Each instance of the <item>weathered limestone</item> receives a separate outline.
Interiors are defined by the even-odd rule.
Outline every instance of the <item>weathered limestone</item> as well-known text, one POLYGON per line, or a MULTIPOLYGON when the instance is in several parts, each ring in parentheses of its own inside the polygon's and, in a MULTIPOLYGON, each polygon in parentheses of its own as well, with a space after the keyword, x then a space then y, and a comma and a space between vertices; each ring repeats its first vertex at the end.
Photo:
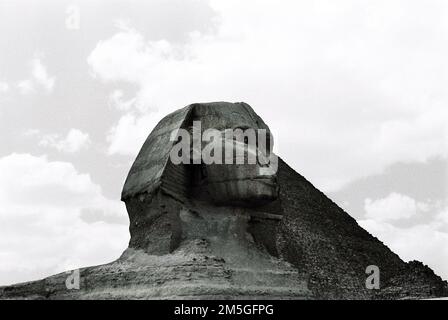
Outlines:
MULTIPOLYGON (((67 290, 65 284, 66 274, 56 275, 40 281, 0 288, 0 298, 87 299, 169 299, 173 298, 214 299, 222 298, 269 299, 372 299, 423 298, 447 295, 447 285, 427 267, 415 262, 405 263, 382 243, 359 226, 356 221, 280 159, 277 173, 268 175, 260 174, 261 163, 238 165, 196 163, 192 164, 172 164, 169 154, 175 142, 170 140, 171 132, 183 128, 192 131, 193 121, 201 121, 201 131, 212 128, 224 133, 226 129, 247 128, 270 130, 261 118, 245 103, 218 102, 191 105, 172 113, 161 120, 144 143, 128 175, 122 194, 130 219, 130 246, 118 260, 106 265, 82 269, 80 290, 67 290), (365 268, 370 265, 377 265, 381 271, 381 290, 367 290, 365 268)), ((242 146, 235 144, 235 149, 242 146)))
MULTIPOLYGON (((147 139, 133 165, 123 188, 122 198, 125 203, 130 217, 131 247, 153 254, 165 254, 174 250, 179 246, 184 234, 189 232, 189 225, 181 226, 180 211, 196 207, 198 201, 218 204, 222 206, 229 205, 245 207, 254 207, 274 201, 278 196, 278 187, 275 174, 268 176, 259 174, 260 163, 239 165, 231 164, 173 164, 168 155, 175 141, 170 141, 171 132, 180 128, 190 129, 194 121, 201 121, 201 131, 212 128, 222 132, 226 129, 244 128, 263 129, 269 133, 269 129, 264 123, 246 103, 216 103, 191 105, 167 116, 159 123, 147 139)), ((257 213, 259 224, 273 225, 272 219, 264 219, 263 214, 257 213)), ((270 243, 267 247, 274 247, 270 243)), ((235 150, 240 146, 235 145, 235 150)))

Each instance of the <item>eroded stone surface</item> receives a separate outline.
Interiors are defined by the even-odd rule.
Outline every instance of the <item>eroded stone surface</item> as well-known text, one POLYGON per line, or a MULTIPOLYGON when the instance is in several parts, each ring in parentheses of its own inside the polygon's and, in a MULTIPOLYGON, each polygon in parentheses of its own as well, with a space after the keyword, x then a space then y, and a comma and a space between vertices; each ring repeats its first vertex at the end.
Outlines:
POLYGON ((227 128, 242 127, 269 129, 248 105, 243 103, 194 104, 171 114, 162 119, 147 139, 130 171, 122 193, 130 218, 130 246, 118 260, 109 264, 81 269, 81 290, 67 290, 65 283, 68 274, 63 273, 38 281, 0 288, 0 298, 51 299, 215 299, 219 298, 270 299, 382 299, 428 298, 447 295, 447 284, 427 267, 417 262, 405 263, 381 242, 359 226, 356 221, 280 159, 277 175, 273 176, 266 197, 258 186, 255 167, 233 167, 205 166, 206 179, 200 179, 204 165, 172 165, 168 157, 172 144, 168 138, 172 130, 189 127, 193 120, 203 120, 203 128, 212 127, 222 130, 227 128), (381 290, 367 290, 365 286, 367 265, 377 265, 381 272, 381 290))
POLYGON ((245 212, 227 207, 214 208, 205 203, 198 203, 192 211, 184 209, 180 212, 181 223, 185 230, 181 242, 173 252, 160 255, 151 255, 140 249, 128 248, 118 260, 110 264, 82 269, 80 273, 81 277, 80 290, 67 290, 65 286, 66 273, 57 275, 38 282, 3 288, 2 298, 63 299, 81 298, 86 299, 209 299, 308 299, 314 297, 307 285, 306 276, 287 262, 272 256, 256 244, 251 236, 246 231, 250 218, 245 212))

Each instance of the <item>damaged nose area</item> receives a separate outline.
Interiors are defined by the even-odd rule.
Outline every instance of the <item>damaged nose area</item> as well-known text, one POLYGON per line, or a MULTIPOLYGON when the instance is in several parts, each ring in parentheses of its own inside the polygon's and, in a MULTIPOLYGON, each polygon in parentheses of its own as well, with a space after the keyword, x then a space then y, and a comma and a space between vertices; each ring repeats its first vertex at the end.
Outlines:
POLYGON ((222 203, 250 206, 262 205, 274 200, 278 197, 277 175, 259 175, 260 166, 258 164, 254 165, 249 165, 207 165, 209 195, 216 204, 224 204, 222 203))
POLYGON ((203 165, 206 171, 208 192, 213 202, 217 204, 248 206, 254 206, 263 205, 277 199, 278 193, 276 156, 272 153, 268 152, 255 143, 249 143, 244 140, 222 139, 221 141, 225 151, 225 155, 229 149, 231 156, 221 163, 211 163, 203 165))

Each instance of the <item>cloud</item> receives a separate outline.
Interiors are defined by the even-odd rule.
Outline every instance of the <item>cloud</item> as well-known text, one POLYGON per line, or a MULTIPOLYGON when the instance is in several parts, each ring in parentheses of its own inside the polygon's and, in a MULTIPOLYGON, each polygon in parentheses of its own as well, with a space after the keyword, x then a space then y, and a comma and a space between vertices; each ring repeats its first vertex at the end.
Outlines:
POLYGON ((433 268, 435 272, 443 278, 448 280, 448 226, 445 212, 443 216, 439 216, 431 223, 413 226, 409 228, 402 228, 394 226, 386 221, 376 221, 372 219, 362 220, 358 221, 361 226, 385 243, 393 251, 399 255, 404 261, 417 260, 421 261, 433 268))
POLYGON ((420 202, 416 202, 413 198, 397 193, 392 193, 385 198, 379 199, 374 201, 368 198, 365 201, 365 207, 366 217, 373 220, 378 221, 387 221, 403 219, 408 219, 414 217, 417 213, 417 209, 425 211, 428 210, 428 205, 420 202))
POLYGON ((35 86, 32 80, 21 80, 17 85, 18 88, 20 93, 24 95, 27 95, 35 92, 35 86))
MULTIPOLYGON (((448 33, 442 13, 447 11, 448 5, 434 2, 424 8, 408 1, 399 1, 392 7, 386 1, 378 1, 367 10, 354 1, 333 2, 329 1, 307 2, 283 1, 280 6, 268 1, 246 2, 236 1, 211 1, 212 6, 219 16, 215 34, 191 32, 187 42, 177 43, 164 40, 150 41, 133 28, 121 28, 111 37, 97 43, 87 59, 93 75, 105 82, 124 81, 138 86, 134 105, 120 121, 144 122, 147 115, 156 110, 164 114, 193 102, 210 101, 247 101, 266 120, 273 130, 280 155, 325 191, 336 190, 354 179, 380 173, 388 166, 396 162, 427 161, 430 157, 447 155, 447 138, 448 112, 445 106, 448 100, 443 84, 448 71, 444 62, 448 47, 437 39, 448 33)), ((115 153, 130 153, 125 140, 133 142, 135 132, 118 132, 129 128, 118 123, 109 141, 115 153)))
POLYGON ((382 241, 401 257, 404 261, 415 260, 420 260, 434 269, 436 273, 444 278, 448 280, 448 208, 444 199, 437 201, 429 200, 425 202, 417 201, 413 198, 403 194, 393 192, 386 197, 375 200, 365 199, 365 216, 357 222, 364 228, 382 241))
POLYGON ((110 212, 108 208, 83 208, 81 211, 80 217, 83 221, 87 223, 104 222, 111 224, 122 224, 127 225, 127 220, 124 215, 114 214, 113 215, 114 211, 110 212))
POLYGON ((5 82, 0 81, 0 93, 5 93, 9 91, 9 84, 5 82))
POLYGON ((110 106, 122 111, 127 111, 131 109, 131 108, 134 104, 136 100, 135 98, 132 98, 128 100, 123 100, 123 98, 124 94, 122 90, 116 90, 111 93, 111 94, 109 98, 109 102, 110 106))
POLYGON ((31 78, 19 81, 17 87, 20 93, 25 95, 35 93, 39 88, 43 89, 45 93, 50 93, 53 91, 55 83, 55 77, 48 74, 46 66, 42 62, 40 58, 36 57, 31 60, 30 64, 31 68, 31 78))
POLYGON ((40 59, 36 58, 32 60, 32 74, 34 79, 36 83, 42 86, 47 92, 51 92, 53 89, 55 82, 55 77, 49 76, 49 75, 46 68, 42 63, 40 59))
MULTIPOLYGON (((343 204, 345 209, 355 218, 362 218, 365 213, 365 201, 367 197, 374 200, 386 198, 392 193, 397 193, 415 199, 416 202, 429 204, 442 203, 438 209, 444 206, 443 203, 447 203, 448 197, 448 158, 437 157, 424 162, 414 162, 406 163, 398 162, 389 167, 380 174, 371 176, 354 181, 336 193, 328 194, 333 200, 340 204, 343 204)), ((419 215, 418 218, 425 218, 423 222, 430 218, 428 215, 419 215)))
MULTIPOLYGON (((105 11, 100 19, 84 19, 83 24, 89 31, 84 39, 67 54, 59 49, 73 45, 63 25, 64 17, 49 14, 48 6, 37 5, 35 10, 25 10, 20 6, 9 6, 1 20, 5 26, 14 24, 15 11, 29 16, 28 23, 17 25, 24 37, 21 41, 9 31, 2 38, 12 50, 5 50, 5 74, 16 75, 38 41, 43 48, 56 44, 53 51, 62 71, 68 71, 67 63, 83 74, 80 56, 91 50, 87 60, 92 75, 99 81, 117 86, 126 82, 137 88, 135 96, 127 96, 122 89, 111 92, 108 103, 121 113, 114 123, 108 123, 111 109, 100 120, 95 117, 101 110, 89 105, 104 105, 104 89, 73 73, 66 79, 62 93, 48 101, 51 108, 64 104, 66 108, 49 109, 57 121, 65 121, 72 104, 85 106, 94 123, 89 132, 107 129, 108 154, 134 156, 154 125, 169 112, 193 102, 224 100, 249 102, 272 128, 280 155, 293 167, 325 191, 336 190, 350 181, 384 172, 384 168, 395 163, 425 163, 432 157, 446 158, 448 118, 446 82, 448 45, 444 40, 448 33, 447 2, 429 0, 424 3, 409 0, 364 2, 343 0, 285 1, 278 3, 267 1, 210 0, 211 9, 201 1, 150 1, 134 6, 119 3, 88 8, 82 14, 95 16, 98 10, 105 11), (115 34, 110 33, 111 17, 129 17, 133 24, 119 22, 115 34), (34 18, 40 9, 47 22, 36 24, 34 18), (62 28, 52 37, 46 36, 58 25, 62 28), (78 94, 86 88, 87 94, 78 94)), ((0 159, 3 178, 11 168, 12 176, 1 180, 0 217, 8 215, 7 223, 0 222, 0 240, 8 250, 0 250, 1 282, 8 275, 11 281, 37 277, 32 265, 37 265, 42 275, 64 270, 61 265, 75 261, 93 261, 91 255, 101 255, 100 246, 116 245, 108 240, 122 231, 116 202, 105 202, 104 197, 94 196, 98 204, 91 206, 92 195, 101 194, 101 189, 86 175, 79 173, 71 164, 28 155, 12 155, 0 159), (75 253, 68 259, 60 259, 64 246, 75 253), (50 245, 55 247, 62 244, 52 259, 50 245), (2 271, 9 262, 11 275, 2 271), (14 190, 9 190, 2 181, 9 181, 14 190), (66 219, 76 227, 67 227, 66 219), (42 234, 49 233, 50 242, 42 234)), ((423 211, 418 204, 428 204, 425 197, 440 185, 430 182, 422 188, 419 180, 409 182, 424 189, 419 199, 405 188, 398 189, 394 186, 380 194, 363 194, 359 199, 360 213, 365 206, 364 199, 370 196, 370 216, 362 218, 378 229, 378 235, 410 257, 412 252, 400 238, 408 239, 411 247, 419 238, 428 240, 416 245, 427 245, 434 258, 439 254, 430 248, 432 243, 446 261, 441 244, 445 239, 447 213, 430 207, 431 215, 423 225, 404 228, 396 225, 401 220, 417 220, 423 211), (386 216, 378 209, 383 207, 391 212, 386 216), (389 219, 397 213, 400 219, 389 219)), ((56 79, 43 56, 35 56, 28 65, 29 75, 7 83, 10 89, 23 94, 55 91, 56 79)), ((62 135, 47 135, 45 145, 60 151, 77 149, 83 133, 72 139, 62 135)), ((46 125, 41 119, 42 108, 33 108, 25 115, 18 113, 5 121, 17 127, 17 118, 25 126, 46 125)), ((11 138, 4 148, 27 146, 11 138)), ((113 173, 125 177, 128 166, 122 166, 113 173)), ((118 194, 120 186, 105 179, 105 187, 115 186, 118 194)), ((416 249, 416 256, 425 255, 424 249, 416 249)), ((4 134, 13 133, 5 122, 4 134)), ((20 107, 24 101, 18 98, 13 104, 20 107)), ((40 137, 40 132, 28 131, 31 136, 40 137)), ((41 107, 40 101, 33 97, 33 102, 41 107)), ((22 108, 9 108, 15 113, 22 108)), ((74 17, 67 11, 65 18, 74 17)))
POLYGON ((70 162, 50 161, 44 156, 35 156, 28 154, 12 154, 0 159, 0 227, 0 285, 39 278, 71 268, 108 262, 119 256, 128 241, 127 216, 123 204, 105 198, 99 185, 95 184, 88 174, 79 173, 70 162), (97 216, 95 220, 85 221, 85 212, 102 212, 102 216, 97 216))
POLYGON ((384 158, 387 157, 390 163, 406 160, 407 162, 416 161, 424 162, 430 158, 438 156, 443 157, 448 157, 448 113, 446 108, 436 105, 433 109, 427 110, 410 119, 396 119, 385 122, 379 125, 379 131, 372 144, 372 151, 384 158))
POLYGON ((31 137, 36 136, 40 134, 40 130, 39 129, 35 129, 32 128, 24 130, 22 134, 23 134, 24 137, 31 137))
POLYGON ((88 63, 92 66, 95 73, 99 75, 102 79, 107 81, 116 80, 122 80, 132 82, 139 82, 143 80, 148 71, 153 71, 159 62, 172 59, 174 54, 174 49, 172 44, 165 40, 146 42, 143 36, 135 30, 128 27, 126 28, 120 27, 121 31, 117 33, 109 39, 104 41, 100 41, 88 58, 88 63), (124 60, 127 63, 123 64, 124 60))
POLYGON ((448 232, 448 208, 446 208, 446 209, 440 212, 437 217, 437 220, 441 222, 444 227, 446 227, 445 232, 448 232))
POLYGON ((83 132, 78 129, 70 129, 66 136, 67 137, 62 138, 57 134, 44 135, 39 142, 40 147, 41 146, 53 148, 63 152, 71 153, 75 153, 87 148, 90 145, 91 141, 88 134, 83 132))
POLYGON ((108 153, 111 155, 115 154, 124 155, 136 155, 150 132, 160 120, 163 115, 159 112, 154 112, 140 116, 131 113, 127 113, 121 117, 116 125, 112 127, 108 134, 107 139, 109 143, 108 153))

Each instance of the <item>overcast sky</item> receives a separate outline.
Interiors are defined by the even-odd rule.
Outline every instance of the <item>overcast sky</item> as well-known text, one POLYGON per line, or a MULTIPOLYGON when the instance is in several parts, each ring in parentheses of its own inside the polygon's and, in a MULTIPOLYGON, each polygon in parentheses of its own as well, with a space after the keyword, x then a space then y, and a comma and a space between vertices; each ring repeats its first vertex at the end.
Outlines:
POLYGON ((143 141, 160 118, 169 112, 194 102, 215 101, 244 101, 250 104, 273 130, 278 154, 295 169, 328 195, 405 260, 419 259, 448 280, 448 62, 448 3, 444 0, 414 1, 410 0, 302 1, 172 0, 122 1, 0 0, 0 285, 36 279, 69 269, 113 261, 126 248, 129 239, 127 213, 119 198, 124 179, 143 141))

